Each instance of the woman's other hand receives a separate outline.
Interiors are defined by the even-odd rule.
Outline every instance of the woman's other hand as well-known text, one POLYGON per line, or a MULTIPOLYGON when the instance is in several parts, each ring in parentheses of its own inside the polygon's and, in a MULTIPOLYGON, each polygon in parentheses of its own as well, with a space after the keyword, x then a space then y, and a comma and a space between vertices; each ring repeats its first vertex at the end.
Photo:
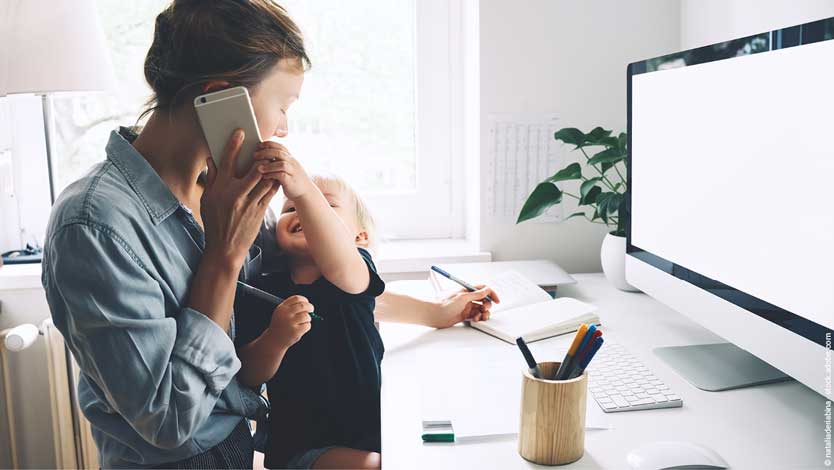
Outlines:
POLYGON ((311 316, 308 314, 314 311, 314 307, 305 297, 296 295, 285 299, 273 312, 270 324, 269 329, 273 331, 279 347, 286 350, 300 340, 302 336, 308 332, 311 328, 311 316))
POLYGON ((464 289, 453 294, 435 304, 435 313, 431 315, 432 322, 431 326, 437 328, 447 328, 464 321, 484 321, 489 319, 492 302, 485 300, 487 296, 491 297, 496 303, 500 303, 500 298, 492 289, 484 285, 476 285, 476 291, 470 292, 464 289))
POLYGON ((201 213, 203 220, 206 239, 206 255, 217 259, 228 267, 238 271, 257 235, 270 201, 280 186, 275 180, 266 178, 258 171, 258 165, 254 164, 242 178, 235 177, 236 164, 244 136, 243 130, 237 129, 230 138, 227 144, 219 167, 216 167, 212 158, 207 159, 208 170, 205 189, 201 199, 201 213))
POLYGON ((263 175, 264 179, 275 180, 279 182, 286 197, 291 200, 295 200, 311 191, 318 191, 318 189, 307 174, 303 167, 282 144, 272 141, 266 141, 259 144, 254 154, 254 166, 263 175))

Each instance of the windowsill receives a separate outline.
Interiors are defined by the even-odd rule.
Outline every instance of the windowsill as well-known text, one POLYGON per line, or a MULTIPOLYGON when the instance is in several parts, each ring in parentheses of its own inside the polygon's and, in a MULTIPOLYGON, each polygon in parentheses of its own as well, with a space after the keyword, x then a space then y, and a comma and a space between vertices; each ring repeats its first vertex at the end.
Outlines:
POLYGON ((469 262, 489 262, 492 258, 491 253, 478 250, 475 245, 465 239, 429 239, 425 240, 401 240, 382 243, 378 249, 375 258, 378 271, 388 280, 424 278, 433 264, 469 262))
POLYGON ((0 269, 0 292, 9 290, 41 288, 41 263, 33 264, 3 265, 0 269))
MULTIPOLYGON (((382 243, 378 248, 375 259, 379 273, 389 280, 424 278, 432 264, 468 262, 491 262, 491 253, 478 250, 472 243, 462 239, 430 239, 428 240, 401 240, 382 243)), ((19 289, 41 289, 41 264, 6 265, 0 267, 0 291, 19 289)))

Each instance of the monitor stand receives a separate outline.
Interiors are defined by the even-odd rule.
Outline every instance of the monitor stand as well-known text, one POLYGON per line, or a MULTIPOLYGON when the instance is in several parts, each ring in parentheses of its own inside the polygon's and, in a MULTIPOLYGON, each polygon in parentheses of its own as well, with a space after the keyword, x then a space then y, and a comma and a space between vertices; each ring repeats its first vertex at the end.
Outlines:
POLYGON ((710 344, 655 348, 654 352, 688 381, 697 388, 707 391, 721 391, 783 381, 792 380, 790 377, 748 352, 730 343, 710 344))

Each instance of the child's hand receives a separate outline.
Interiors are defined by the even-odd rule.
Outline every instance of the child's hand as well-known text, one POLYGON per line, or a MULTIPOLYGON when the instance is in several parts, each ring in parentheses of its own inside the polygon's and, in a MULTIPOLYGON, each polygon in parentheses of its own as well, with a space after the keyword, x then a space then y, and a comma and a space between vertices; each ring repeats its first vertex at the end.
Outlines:
POLYGON ((436 328, 445 328, 450 327, 462 321, 484 321, 489 319, 492 303, 485 299, 489 295, 496 303, 500 303, 500 299, 496 293, 489 287, 482 285, 475 286, 478 290, 470 292, 464 289, 451 295, 436 304, 435 313, 432 317, 432 326, 436 328))
POLYGON ((272 141, 266 141, 259 144, 254 154, 255 163, 258 167, 258 171, 262 174, 264 179, 270 179, 277 180, 283 188, 283 192, 288 199, 294 200, 313 190, 318 190, 302 166, 283 145, 272 141))
POLYGON ((311 327, 311 319, 309 312, 315 311, 313 306, 304 296, 292 296, 282 302, 273 312, 269 328, 274 331, 281 346, 285 348, 289 348, 301 339, 301 337, 309 331, 311 327))

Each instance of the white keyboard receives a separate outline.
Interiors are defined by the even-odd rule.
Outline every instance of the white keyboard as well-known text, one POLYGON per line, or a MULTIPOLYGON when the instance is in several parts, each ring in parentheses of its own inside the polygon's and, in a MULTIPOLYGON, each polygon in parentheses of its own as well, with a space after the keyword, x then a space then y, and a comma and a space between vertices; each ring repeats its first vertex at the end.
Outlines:
POLYGON ((612 342, 605 342, 593 359, 589 367, 589 385, 590 393, 605 413, 615 412, 678 407, 682 407, 682 398, 676 394, 661 380, 620 345, 612 342))

